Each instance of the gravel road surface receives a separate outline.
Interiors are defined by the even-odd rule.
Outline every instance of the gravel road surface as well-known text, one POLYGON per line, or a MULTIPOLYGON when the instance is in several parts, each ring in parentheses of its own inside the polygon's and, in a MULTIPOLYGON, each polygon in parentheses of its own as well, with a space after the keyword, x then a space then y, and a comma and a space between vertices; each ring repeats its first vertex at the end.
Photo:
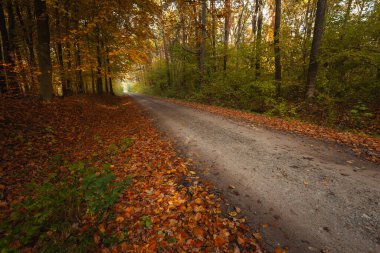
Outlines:
POLYGON ((199 169, 201 178, 210 180, 230 204, 227 208, 240 207, 242 215, 246 216, 249 223, 262 234, 267 250, 272 251, 277 245, 289 247, 289 252, 380 252, 380 166, 356 157, 348 148, 326 141, 320 141, 299 135, 271 130, 258 126, 225 118, 221 116, 166 102, 146 96, 134 94, 130 95, 148 112, 162 133, 172 140, 181 154, 192 159, 199 169))

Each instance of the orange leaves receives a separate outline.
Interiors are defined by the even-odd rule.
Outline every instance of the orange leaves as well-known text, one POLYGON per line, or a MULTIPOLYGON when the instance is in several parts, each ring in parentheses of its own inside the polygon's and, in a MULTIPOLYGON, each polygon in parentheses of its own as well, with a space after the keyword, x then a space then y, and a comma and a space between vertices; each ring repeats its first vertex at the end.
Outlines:
POLYGON ((16 117, 8 120, 20 126, 18 139, 7 140, 6 145, 11 144, 17 148, 17 152, 9 153, 8 157, 15 156, 20 163, 5 161, 10 167, 6 169, 6 182, 1 181, 0 185, 6 185, 10 182, 24 182, 29 177, 22 178, 15 172, 27 170, 33 179, 38 179, 43 174, 39 167, 47 169, 48 153, 53 151, 59 154, 65 154, 65 159, 83 159, 98 165, 106 163, 112 164, 112 171, 121 179, 131 175, 132 183, 123 193, 121 201, 114 206, 112 212, 116 215, 99 224, 92 217, 88 217, 88 222, 79 228, 80 233, 91 232, 90 228, 94 228, 93 241, 102 252, 157 252, 158 247, 164 252, 189 252, 195 249, 201 252, 214 249, 218 247, 222 250, 233 252, 255 252, 257 248, 248 228, 236 217, 240 210, 235 208, 230 218, 222 218, 219 200, 208 191, 208 186, 196 181, 196 171, 191 171, 183 159, 177 157, 170 143, 161 139, 157 132, 135 103, 128 98, 109 98, 103 101, 87 98, 67 98, 63 100, 54 100, 49 107, 44 107, 39 104, 25 103, 20 106, 21 111, 13 110, 16 117), (126 136, 134 139, 135 143, 132 148, 111 156, 101 151, 126 136), (54 132, 48 131, 57 141, 49 145, 45 144, 39 129, 44 129, 49 125, 54 132), (118 240, 117 246, 108 249, 104 244, 110 237, 118 240), (42 125, 39 114, 47 118, 47 122, 42 125), (27 125, 37 126, 35 131, 28 130, 27 125), (20 139, 31 141, 34 145, 28 145, 20 139), (26 169, 21 161, 29 161, 26 169), (33 151, 27 151, 31 146, 33 151), (34 171, 38 171, 35 176, 34 171))
POLYGON ((215 246, 217 247, 221 247, 227 242, 223 236, 217 236, 214 240, 215 246))

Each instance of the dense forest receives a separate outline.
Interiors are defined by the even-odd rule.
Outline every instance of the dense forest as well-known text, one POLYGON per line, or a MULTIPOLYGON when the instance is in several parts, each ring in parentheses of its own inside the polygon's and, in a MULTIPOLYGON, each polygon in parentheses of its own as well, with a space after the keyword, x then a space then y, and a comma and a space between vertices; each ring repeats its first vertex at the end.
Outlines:
POLYGON ((353 1, 349 0, 328 1, 324 0, 283 1, 277 0, 246 0, 226 1, 211 0, 209 1, 169 1, 161 2, 161 11, 158 24, 153 27, 155 52, 151 57, 152 63, 141 66, 140 84, 139 89, 147 93, 185 99, 278 116, 297 117, 321 124, 343 128, 372 128, 369 132, 379 132, 380 62, 380 6, 378 1, 368 0, 353 1))
POLYGON ((146 53, 152 36, 150 27, 156 14, 156 5, 151 1, 113 1, 85 0, 81 1, 7 0, 1 1, 0 10, 1 39, 2 51, 1 78, 0 83, 2 92, 19 93, 26 95, 33 95, 40 94, 43 99, 50 99, 53 95, 62 96, 85 93, 113 93, 113 78, 119 78, 135 63, 146 61, 146 53))
POLYGON ((100 1, 96 0, 70 1, 36 1, 6 0, 1 3, 0 15, 2 55, 0 86, 3 93, 39 94, 47 100, 53 95, 62 96, 84 93, 114 93, 114 81, 126 78, 138 81, 135 91, 203 102, 255 112, 285 117, 294 117, 343 128, 365 129, 370 133, 378 133, 380 85, 380 5, 374 0, 343 1, 309 0, 302 1, 258 0, 209 0, 192 1, 178 0, 156 1, 100 1))

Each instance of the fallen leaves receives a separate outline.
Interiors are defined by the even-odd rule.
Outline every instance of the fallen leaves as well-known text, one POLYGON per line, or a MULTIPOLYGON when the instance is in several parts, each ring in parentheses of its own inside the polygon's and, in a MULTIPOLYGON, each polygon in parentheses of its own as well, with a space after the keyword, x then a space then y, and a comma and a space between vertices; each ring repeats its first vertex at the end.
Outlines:
MULTIPOLYGON (((0 192, 4 197, 0 204, 9 207, 10 203, 20 201, 23 193, 22 186, 31 181, 41 182, 48 175, 51 158, 57 155, 62 155, 64 160, 85 160, 96 165, 107 164, 120 180, 128 176, 132 179, 131 185, 127 187, 120 201, 110 211, 113 217, 97 224, 91 239, 97 246, 98 250, 104 252, 156 252, 160 250, 166 252, 187 252, 191 251, 212 252, 217 248, 222 252, 261 252, 258 242, 262 239, 259 234, 254 235, 249 227, 243 224, 245 220, 238 217, 241 210, 237 207, 225 217, 221 216, 220 199, 210 193, 208 186, 197 179, 195 171, 189 170, 187 162, 177 156, 170 143, 162 139, 138 105, 129 98, 107 98, 103 99, 74 97, 61 100, 57 99, 46 105, 36 100, 7 99, 4 118, 0 123, 2 161, 0 173, 0 192), (133 145, 124 149, 122 145, 130 145, 129 139, 133 139, 133 145)), ((96 221, 89 219, 87 224, 80 224, 78 229, 82 233, 88 232, 96 221)), ((7 215, 8 211, 1 214, 7 215)))
POLYGON ((182 101, 183 100, 165 98, 163 100, 180 105, 214 113, 231 118, 245 121, 278 130, 297 133, 318 139, 329 140, 340 144, 344 144, 350 147, 354 153, 376 163, 380 164, 380 139, 378 138, 360 133, 347 132, 343 132, 333 129, 319 126, 314 124, 308 123, 293 119, 289 120, 282 119, 259 114, 255 114, 232 109, 192 102, 182 101))

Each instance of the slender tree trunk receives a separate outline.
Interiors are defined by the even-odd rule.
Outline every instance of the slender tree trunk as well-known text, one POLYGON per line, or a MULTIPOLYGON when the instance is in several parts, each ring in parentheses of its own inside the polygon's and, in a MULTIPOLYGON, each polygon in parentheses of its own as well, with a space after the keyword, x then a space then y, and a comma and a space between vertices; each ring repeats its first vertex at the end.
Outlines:
POLYGON ((275 14, 274 35, 274 44, 275 64, 275 73, 276 93, 276 94, 278 98, 281 94, 281 80, 282 76, 281 69, 281 60, 280 39, 280 33, 281 13, 281 0, 276 0, 275 3, 276 4, 275 9, 275 14))
POLYGON ((84 84, 82 67, 81 52, 79 42, 78 43, 79 38, 77 38, 75 42, 75 47, 76 65, 76 79, 78 87, 77 92, 79 93, 83 93, 84 91, 84 84))
POLYGON ((235 68, 235 72, 237 72, 239 67, 239 53, 241 41, 243 36, 242 35, 245 23, 245 21, 243 24, 243 18, 244 14, 247 4, 246 5, 243 1, 243 5, 240 13, 239 14, 237 28, 235 45, 236 47, 236 57, 235 68))
POLYGON ((230 25, 231 7, 231 0, 225 0, 225 14, 224 33, 224 49, 223 68, 223 69, 225 73, 227 69, 228 47, 230 30, 230 25))
POLYGON ((213 66, 213 70, 216 71, 216 65, 217 67, 216 60, 216 23, 215 6, 215 0, 211 0, 210 2, 211 6, 211 19, 212 25, 211 29, 212 43, 212 54, 213 60, 212 62, 213 66))
POLYGON ((9 40, 4 11, 2 4, 0 2, 0 29, 2 41, 2 48, 4 60, 4 64, 8 66, 2 66, 2 72, 4 76, 1 80, 0 87, 0 93, 2 93, 6 91, 7 83, 7 81, 10 75, 10 66, 13 66, 12 58, 10 53, 9 44, 9 40))
POLYGON ((40 71, 41 73, 39 77, 40 85, 40 94, 43 100, 50 100, 53 96, 52 73, 52 68, 50 54, 50 37, 49 22, 49 18, 47 13, 46 2, 42 0, 35 0, 35 13, 37 20, 38 47, 38 59, 40 71))
POLYGON ((111 71, 112 71, 111 69, 109 55, 109 49, 107 46, 106 51, 106 59, 108 70, 107 68, 108 75, 108 79, 110 94, 113 95, 114 95, 113 85, 111 71))
POLYGON ((311 26, 310 17, 312 12, 311 11, 310 4, 311 6, 311 0, 308 0, 307 4, 307 8, 305 16, 304 36, 302 55, 303 65, 303 77, 305 78, 307 74, 307 61, 306 63, 307 55, 307 43, 310 39, 311 35, 311 26))
MULTIPOLYGON (((187 47, 186 46, 187 37, 186 24, 184 14, 181 10, 181 17, 182 35, 182 39, 181 43, 183 48, 187 47)), ((186 56, 183 52, 182 61, 182 68, 181 83, 181 87, 184 88, 186 83, 186 56)), ((146 71, 144 67, 144 77, 146 71)), ((146 79, 145 76, 144 79, 146 79)))
POLYGON ((55 17, 56 23, 56 27, 58 35, 57 44, 57 57, 58 63, 60 67, 60 75, 62 90, 62 95, 65 96, 68 94, 65 94, 65 86, 67 85, 67 81, 65 75, 65 71, 63 55, 63 48, 61 40, 62 40, 61 35, 60 13, 58 8, 55 9, 56 19, 55 17))
POLYGON ((99 27, 96 27, 97 43, 96 51, 97 53, 97 76, 96 80, 97 88, 97 92, 98 94, 102 94, 103 92, 103 86, 101 68, 102 70, 102 64, 100 42, 100 31, 99 27))
POLYGON ((96 93, 95 84, 94 71, 91 65, 91 78, 92 90, 92 94, 95 94, 96 93))
POLYGON ((66 45, 67 59, 67 71, 66 84, 64 87, 63 92, 64 96, 68 96, 73 94, 72 79, 72 65, 71 48, 71 44, 69 41, 66 45))
POLYGON ((352 6, 352 4, 353 0, 348 0, 343 22, 340 36, 340 40, 343 40, 344 36, 346 31, 345 30, 348 22, 350 18, 350 14, 352 6))
POLYGON ((205 53, 206 33, 206 19, 207 5, 206 0, 202 0, 201 17, 201 36, 200 55, 200 87, 203 87, 204 83, 205 71, 205 53))
POLYGON ((255 0, 254 3, 255 3, 254 5, 254 9, 252 19, 252 34, 254 38, 256 36, 257 28, 257 23, 258 7, 258 0, 255 0))
POLYGON ((262 32, 262 23, 263 15, 262 11, 263 7, 263 0, 258 0, 258 15, 257 26, 256 45, 256 50, 255 69, 255 74, 256 78, 260 77, 261 73, 261 52, 262 32))
POLYGON ((317 8, 314 29, 313 38, 311 50, 310 55, 310 60, 307 78, 306 85, 306 98, 308 99, 313 97, 315 93, 316 80, 318 67, 318 60, 319 50, 322 39, 324 27, 324 22, 325 14, 327 6, 327 0, 318 0, 317 4, 317 8))
MULTIPOLYGON (((25 41, 28 48, 29 58, 29 65, 33 67, 37 66, 36 65, 36 62, 34 52, 33 37, 32 32, 28 31, 30 30, 30 25, 26 25, 26 24, 22 16, 19 4, 16 1, 15 7, 17 16, 21 27, 23 31, 23 33, 25 37, 25 41)), ((32 22, 32 20, 29 20, 29 22, 32 22)))

